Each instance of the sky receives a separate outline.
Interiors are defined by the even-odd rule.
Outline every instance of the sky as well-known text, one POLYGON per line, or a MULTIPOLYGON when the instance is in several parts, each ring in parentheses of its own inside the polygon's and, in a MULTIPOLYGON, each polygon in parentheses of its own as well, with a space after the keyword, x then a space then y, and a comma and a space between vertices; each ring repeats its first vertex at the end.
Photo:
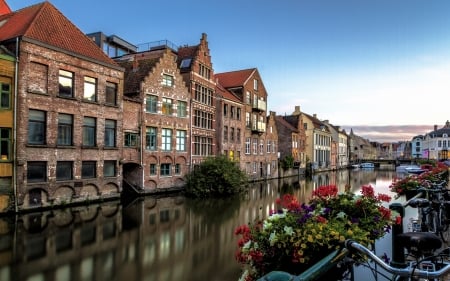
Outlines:
MULTIPOLYGON (((446 0, 247 0, 208 1, 202 0, 143 1, 139 0, 118 1, 114 0, 78 1, 50 0, 52 4, 85 33, 101 31, 107 35, 116 35, 135 45, 161 40, 168 40, 179 46, 199 44, 201 34, 206 32, 215 73, 251 68, 257 68, 268 93, 268 111, 274 111, 278 115, 292 114, 296 105, 304 112, 317 117, 373 141, 406 141, 417 135, 431 132, 436 124, 440 129, 450 117, 450 1, 446 0)), ((43 1, 33 0, 6 0, 12 11, 43 1)))

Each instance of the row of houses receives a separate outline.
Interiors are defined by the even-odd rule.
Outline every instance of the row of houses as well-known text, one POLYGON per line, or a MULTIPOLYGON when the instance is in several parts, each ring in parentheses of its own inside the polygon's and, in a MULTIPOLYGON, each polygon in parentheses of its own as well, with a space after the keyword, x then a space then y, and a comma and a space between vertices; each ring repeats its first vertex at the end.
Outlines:
POLYGON ((373 145, 356 135, 317 117, 303 112, 296 105, 291 114, 282 116, 268 110, 267 98, 268 94, 257 68, 218 73, 214 71, 206 33, 202 34, 198 45, 178 47, 167 41, 160 41, 146 45, 143 50, 115 35, 107 36, 101 32, 84 34, 55 7, 47 1, 12 12, 4 1, 0 1, 0 137, 0 212, 7 212, 117 198, 127 189, 144 194, 183 188, 185 175, 208 156, 225 155, 240 165, 252 180, 278 178, 282 173, 278 163, 289 158, 299 170, 310 167, 314 170, 346 168, 353 161, 375 157, 373 145))

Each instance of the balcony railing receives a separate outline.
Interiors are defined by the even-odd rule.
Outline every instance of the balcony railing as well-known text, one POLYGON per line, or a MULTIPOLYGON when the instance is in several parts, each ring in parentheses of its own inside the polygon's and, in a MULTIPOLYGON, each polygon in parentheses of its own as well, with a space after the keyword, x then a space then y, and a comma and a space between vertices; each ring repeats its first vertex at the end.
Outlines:
POLYGON ((264 133, 266 130, 266 123, 262 122, 257 122, 252 124, 252 131, 260 133, 264 133))
POLYGON ((262 100, 256 99, 258 100, 254 100, 252 104, 252 109, 260 111, 266 111, 267 105, 266 107, 266 102, 262 100))

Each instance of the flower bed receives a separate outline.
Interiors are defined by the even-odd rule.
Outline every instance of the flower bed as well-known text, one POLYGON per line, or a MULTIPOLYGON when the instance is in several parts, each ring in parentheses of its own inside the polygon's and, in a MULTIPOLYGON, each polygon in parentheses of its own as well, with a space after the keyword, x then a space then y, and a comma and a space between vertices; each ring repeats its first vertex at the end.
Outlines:
POLYGON ((449 176, 448 167, 441 163, 437 163, 435 167, 429 170, 418 175, 410 175, 404 178, 400 179, 395 179, 390 186, 391 191, 397 193, 397 196, 405 195, 409 198, 416 194, 419 187, 423 186, 428 187, 430 183, 438 183, 444 181, 448 181, 449 176))
POLYGON ((391 211, 380 204, 390 201, 390 197, 383 194, 375 195, 373 186, 363 186, 360 195, 347 192, 338 194, 336 185, 322 186, 313 192, 313 196, 309 204, 300 204, 294 196, 287 194, 277 201, 278 210, 272 212, 268 218, 246 225, 239 226, 234 233, 240 236, 236 258, 243 267, 243 273, 240 279, 248 281, 256 279, 271 271, 278 270, 286 271, 292 274, 299 274, 334 250, 340 247, 341 243, 347 239, 353 239, 368 246, 388 232, 393 221, 391 211))

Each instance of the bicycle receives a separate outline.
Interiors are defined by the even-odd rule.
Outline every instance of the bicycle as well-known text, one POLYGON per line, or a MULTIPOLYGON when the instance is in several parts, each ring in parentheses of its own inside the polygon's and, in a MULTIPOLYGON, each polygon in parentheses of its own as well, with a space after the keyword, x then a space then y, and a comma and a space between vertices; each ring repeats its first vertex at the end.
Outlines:
MULTIPOLYGON (((395 236, 407 251, 408 261, 405 266, 400 268, 391 266, 385 261, 376 255, 366 247, 357 242, 350 240, 345 241, 345 248, 349 250, 353 255, 361 255, 368 258, 393 276, 389 277, 377 269, 376 272, 389 280, 400 281, 412 280, 416 281, 421 280, 440 280, 445 275, 450 272, 450 263, 447 261, 450 256, 450 252, 449 248, 441 249, 442 243, 441 239, 435 234, 428 232, 409 232, 395 236)), ((372 268, 368 261, 368 266, 372 268)))
POLYGON ((448 242, 450 238, 449 225, 449 217, 448 213, 450 209, 449 192, 445 185, 448 184, 444 181, 440 183, 428 183, 428 187, 421 187, 419 190, 426 198, 414 198, 408 201, 406 205, 418 209, 418 219, 412 221, 412 231, 430 231, 440 236, 444 242, 448 242))

